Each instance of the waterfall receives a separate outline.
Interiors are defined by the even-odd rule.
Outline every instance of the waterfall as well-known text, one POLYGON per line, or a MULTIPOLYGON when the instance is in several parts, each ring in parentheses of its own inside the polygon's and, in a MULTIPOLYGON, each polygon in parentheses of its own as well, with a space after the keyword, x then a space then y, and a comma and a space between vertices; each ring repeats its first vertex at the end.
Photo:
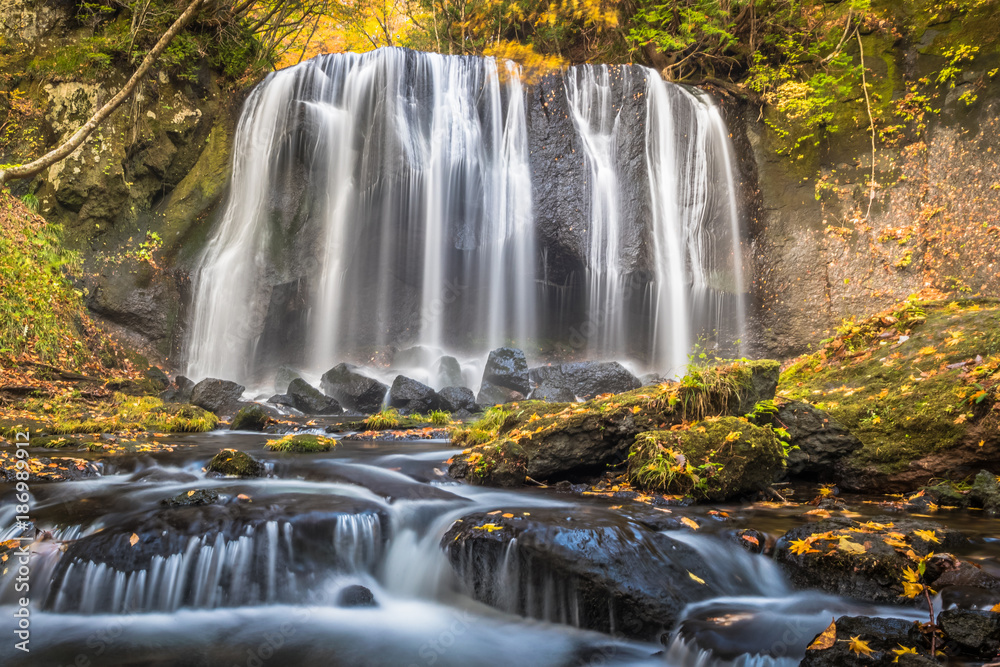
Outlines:
MULTIPOLYGON (((723 120, 706 96, 663 81, 653 70, 637 66, 577 66, 554 76, 561 93, 539 105, 536 88, 523 86, 516 64, 486 58, 447 56, 381 48, 369 53, 327 55, 270 75, 246 100, 234 143, 229 197, 195 270, 185 352, 188 375, 196 379, 212 376, 253 383, 279 363, 292 363, 317 375, 340 361, 374 359, 382 350, 418 345, 427 366, 443 353, 480 359, 493 347, 508 344, 539 350, 538 340, 566 341, 581 321, 589 322, 584 353, 588 358, 618 358, 658 372, 677 373, 699 337, 728 344, 743 334, 740 223, 729 138, 723 120), (550 237, 537 225, 538 211, 568 204, 534 199, 540 124, 561 114, 572 120, 572 145, 587 161, 586 183, 565 183, 586 215, 570 232, 583 235, 579 289, 569 287, 572 315, 567 321, 541 308, 546 254, 553 253, 550 237)), ((545 177, 569 180, 557 171, 545 177)))

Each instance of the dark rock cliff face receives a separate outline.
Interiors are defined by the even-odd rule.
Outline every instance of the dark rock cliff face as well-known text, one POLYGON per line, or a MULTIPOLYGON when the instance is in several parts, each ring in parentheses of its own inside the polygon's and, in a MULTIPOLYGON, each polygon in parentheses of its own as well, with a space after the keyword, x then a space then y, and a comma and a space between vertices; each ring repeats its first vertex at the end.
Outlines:
MULTIPOLYGON (((808 146, 794 155, 777 155, 781 140, 765 127, 771 112, 748 104, 732 126, 743 167, 753 169, 760 191, 760 211, 750 211, 754 261, 753 292, 757 306, 750 331, 758 351, 774 356, 798 354, 823 337, 845 317, 875 312, 926 287, 985 295, 1000 294, 1000 230, 996 211, 1000 208, 1000 190, 996 186, 1000 165, 1000 78, 988 74, 1000 64, 1000 54, 985 52, 967 67, 955 88, 939 87, 929 105, 940 113, 927 113, 928 128, 921 134, 908 133, 892 146, 880 143, 875 154, 875 193, 869 210, 872 157, 868 119, 861 105, 860 119, 843 118, 841 130, 816 147, 808 146), (966 91, 979 96, 971 105, 959 99, 966 91)), ((896 42, 873 35, 864 38, 865 60, 877 113, 904 96, 913 81, 934 75, 944 64, 941 52, 970 29, 957 18, 896 42)))
MULTIPOLYGON (((207 237, 212 213, 223 196, 228 176, 230 140, 240 100, 217 72, 204 65, 184 80, 154 68, 130 102, 124 103, 77 151, 30 182, 13 182, 15 195, 34 194, 46 219, 63 226, 66 245, 82 252, 88 308, 101 320, 153 358, 170 357, 178 342, 182 304, 192 260, 207 237), (142 244, 151 241, 152 252, 147 262, 142 244)), ((0 162, 20 162, 28 155, 37 156, 66 138, 122 87, 129 72, 111 68, 86 67, 69 74, 34 63, 58 62, 58 57, 79 51, 95 30, 77 19, 74 4, 41 0, 11 0, 0 17, 0 40, 5 45, 0 61, 3 88, 20 90, 32 110, 20 120, 23 138, 0 147, 0 162)))

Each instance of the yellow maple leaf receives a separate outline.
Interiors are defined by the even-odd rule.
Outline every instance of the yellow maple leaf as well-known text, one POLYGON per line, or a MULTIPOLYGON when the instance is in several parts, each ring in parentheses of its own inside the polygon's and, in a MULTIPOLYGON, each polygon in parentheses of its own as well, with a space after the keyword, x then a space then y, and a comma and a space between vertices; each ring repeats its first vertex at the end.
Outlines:
POLYGON ((680 522, 693 530, 698 530, 700 527, 695 521, 687 517, 681 517, 680 522))
POLYGON ((536 412, 535 414, 534 412, 528 420, 529 423, 536 421, 541 419, 536 412))
POLYGON ((927 542, 932 542, 940 544, 940 541, 936 535, 936 532, 932 530, 914 530, 913 534, 927 542))
POLYGON ((631 410, 633 414, 638 414, 641 410, 642 409, 638 406, 634 406, 631 410))
POLYGON ((728 434, 725 438, 725 442, 733 442, 739 439, 742 435, 741 431, 733 431, 728 434))
POLYGON ((1000 613, 1000 603, 998 603, 991 608, 991 611, 994 612, 1000 613))
POLYGON ((935 347, 931 346, 927 346, 922 348, 918 351, 918 355, 928 355, 935 354, 937 351, 935 347))
POLYGON ((837 629, 834 621, 832 621, 830 625, 810 643, 806 650, 825 650, 833 647, 836 641, 836 635, 837 629))
POLYGON ((907 582, 915 583, 919 581, 920 575, 917 571, 909 567, 905 567, 903 573, 903 580, 907 582))
POLYGON ((859 636, 854 636, 850 638, 849 649, 857 655, 871 655, 873 651, 869 646, 867 642, 860 639, 859 636))
POLYGON ((840 541, 838 545, 838 549, 845 552, 855 554, 863 554, 868 550, 861 544, 852 541, 847 537, 845 536, 840 538, 840 541))
POLYGON ((800 540, 793 540, 790 544, 790 552, 796 555, 802 555, 810 553, 820 553, 819 550, 812 548, 810 539, 802 539, 800 540))
POLYGON ((472 529, 477 530, 484 530, 490 533, 504 529, 503 527, 492 523, 487 523, 480 526, 476 526, 472 529))
POLYGON ((924 587, 922 584, 918 583, 903 582, 903 586, 904 592, 899 596, 913 599, 923 593, 924 587))
POLYGON ((917 651, 915 647, 908 647, 898 644, 899 648, 897 649, 893 649, 892 651, 897 657, 893 661, 894 663, 898 663, 901 656, 907 654, 917 654, 917 651))

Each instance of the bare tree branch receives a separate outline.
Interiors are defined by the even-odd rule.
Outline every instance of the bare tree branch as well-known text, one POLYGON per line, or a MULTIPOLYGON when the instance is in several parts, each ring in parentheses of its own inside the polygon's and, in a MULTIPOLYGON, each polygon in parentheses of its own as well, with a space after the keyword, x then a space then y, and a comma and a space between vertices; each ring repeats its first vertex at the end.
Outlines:
POLYGON ((0 186, 13 179, 32 177, 52 165, 66 158, 88 138, 98 126, 120 106, 133 92, 154 63, 167 47, 171 41, 194 17, 205 0, 193 0, 186 9, 173 23, 149 52, 133 75, 121 90, 97 112, 65 142, 45 155, 27 164, 15 166, 5 170, 0 170, 0 186))

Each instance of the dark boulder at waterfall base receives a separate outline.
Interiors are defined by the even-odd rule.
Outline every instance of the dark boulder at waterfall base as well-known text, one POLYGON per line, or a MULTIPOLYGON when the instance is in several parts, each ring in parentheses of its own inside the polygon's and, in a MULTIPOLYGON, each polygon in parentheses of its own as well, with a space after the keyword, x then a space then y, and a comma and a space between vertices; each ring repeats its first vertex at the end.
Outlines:
POLYGON ((194 385, 191 393, 190 402, 195 405, 216 414, 232 413, 239 409, 239 401, 246 387, 231 381, 212 378, 207 378, 194 385))
POLYGON ((616 394, 636 389, 642 386, 642 382, 618 362, 579 362, 532 368, 529 372, 530 381, 536 386, 531 395, 532 399, 563 401, 576 399, 589 400, 599 395, 609 393, 616 394))
POLYGON ((274 391, 279 394, 287 394, 290 383, 296 379, 301 378, 301 374, 295 369, 286 365, 282 365, 277 370, 275 374, 274 385, 274 391))
POLYGON ((358 607, 377 607, 378 605, 371 590, 361 585, 350 585, 340 590, 337 595, 336 602, 336 606, 349 608, 358 607))
POLYGON ((523 351, 515 348, 501 347, 490 352, 484 371, 477 402, 482 405, 494 405, 523 399, 530 393, 530 385, 527 361, 523 351))
POLYGON ((470 413, 478 411, 479 407, 476 401, 475 395, 470 388, 459 386, 449 386, 442 389, 438 394, 441 401, 442 409, 455 413, 459 412, 463 410, 470 413))
POLYGON ((442 356, 438 362, 437 371, 437 382, 438 386, 446 387, 451 386, 461 386, 463 383, 463 376, 460 364, 456 358, 452 356, 442 356))
POLYGON ((288 385, 286 394, 292 407, 307 415, 332 415, 342 413, 342 408, 339 402, 335 399, 325 395, 301 378, 294 378, 288 385))
POLYGON ((190 403, 192 392, 195 386, 194 382, 182 375, 178 375, 172 384, 159 394, 159 398, 165 402, 184 403, 190 403))
POLYGON ((359 372, 359 367, 345 363, 341 363, 323 374, 321 381, 321 388, 324 394, 335 399, 346 409, 365 413, 374 413, 379 411, 382 407, 388 387, 384 384, 359 372))
POLYGON ((715 571, 695 549, 641 524, 583 509, 548 510, 535 508, 526 513, 513 508, 501 514, 474 513, 455 522, 440 541, 453 567, 477 600, 506 611, 558 622, 571 622, 585 629, 620 633, 628 637, 655 641, 671 629, 686 604, 722 594, 724 574, 715 571))
POLYGON ((402 375, 397 375, 389 391, 389 405, 406 413, 425 413, 441 408, 441 400, 437 393, 430 387, 420 382, 402 375))

